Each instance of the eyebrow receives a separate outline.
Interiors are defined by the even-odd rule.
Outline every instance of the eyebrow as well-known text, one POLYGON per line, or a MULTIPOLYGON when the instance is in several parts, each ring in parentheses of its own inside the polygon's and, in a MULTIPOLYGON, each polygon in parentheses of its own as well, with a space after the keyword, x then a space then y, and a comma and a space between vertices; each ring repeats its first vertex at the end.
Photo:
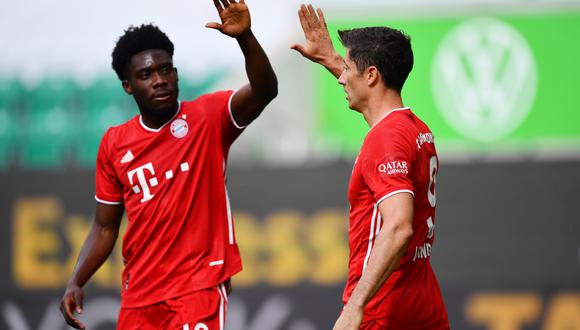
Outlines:
POLYGON ((166 61, 156 65, 154 64, 149 65, 147 64, 144 65, 135 69, 136 72, 140 72, 146 70, 153 70, 154 67, 162 68, 168 66, 173 66, 173 62, 171 61, 166 61))

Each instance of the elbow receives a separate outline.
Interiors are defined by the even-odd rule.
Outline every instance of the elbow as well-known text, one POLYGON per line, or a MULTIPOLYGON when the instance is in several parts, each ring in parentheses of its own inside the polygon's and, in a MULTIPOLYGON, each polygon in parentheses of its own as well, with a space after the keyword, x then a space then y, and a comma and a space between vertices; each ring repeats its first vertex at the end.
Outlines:
POLYGON ((411 240, 413 236, 414 233, 413 228, 411 224, 407 224, 399 226, 396 230, 396 235, 398 239, 402 246, 407 246, 411 240))
POLYGON ((274 77, 272 81, 269 85, 269 87, 267 90, 266 95, 265 95, 269 103, 271 101, 278 96, 278 81, 276 77, 274 77))

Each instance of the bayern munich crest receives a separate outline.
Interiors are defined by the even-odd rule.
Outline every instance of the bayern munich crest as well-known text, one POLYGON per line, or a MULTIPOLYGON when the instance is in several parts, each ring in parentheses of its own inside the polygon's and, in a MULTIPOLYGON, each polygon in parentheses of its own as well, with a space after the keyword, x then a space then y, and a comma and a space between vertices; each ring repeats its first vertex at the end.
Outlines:
POLYGON ((188 125, 186 121, 182 119, 176 119, 171 123, 170 130, 172 135, 177 138, 182 138, 186 136, 188 132, 188 125))

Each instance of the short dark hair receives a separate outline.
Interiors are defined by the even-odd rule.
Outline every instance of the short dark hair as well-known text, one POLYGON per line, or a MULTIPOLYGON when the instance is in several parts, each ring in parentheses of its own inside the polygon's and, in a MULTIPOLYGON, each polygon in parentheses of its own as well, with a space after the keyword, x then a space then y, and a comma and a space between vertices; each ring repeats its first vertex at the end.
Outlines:
POLYGON ((118 40, 112 52, 112 66, 120 80, 125 80, 126 70, 130 63, 132 56, 146 50, 153 49, 160 49, 165 50, 172 58, 174 51, 174 45, 164 32, 163 32, 156 26, 152 24, 142 24, 140 27, 130 26, 118 40))
POLYGON ((349 56, 355 63, 359 71, 363 71, 370 66, 376 66, 387 88, 391 88, 400 93, 405 82, 413 66, 413 55, 410 37, 401 31, 386 27, 367 27, 348 30, 344 30, 338 31, 341 43, 349 50, 349 56))

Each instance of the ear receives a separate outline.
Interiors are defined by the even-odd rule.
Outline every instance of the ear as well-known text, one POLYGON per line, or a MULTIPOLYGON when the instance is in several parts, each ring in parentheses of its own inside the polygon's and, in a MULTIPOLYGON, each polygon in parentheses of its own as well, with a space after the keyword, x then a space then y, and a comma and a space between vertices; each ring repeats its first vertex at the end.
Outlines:
POLYGON ((375 66, 371 66, 366 69, 367 86, 371 87, 375 85, 379 82, 380 82, 380 74, 378 70, 375 66))
POLYGON ((178 70, 177 67, 174 67, 174 71, 176 76, 176 81, 180 81, 179 80, 178 70))
POLYGON ((132 89, 128 81, 129 80, 122 80, 122 86, 125 92, 130 95, 132 94, 132 89))

